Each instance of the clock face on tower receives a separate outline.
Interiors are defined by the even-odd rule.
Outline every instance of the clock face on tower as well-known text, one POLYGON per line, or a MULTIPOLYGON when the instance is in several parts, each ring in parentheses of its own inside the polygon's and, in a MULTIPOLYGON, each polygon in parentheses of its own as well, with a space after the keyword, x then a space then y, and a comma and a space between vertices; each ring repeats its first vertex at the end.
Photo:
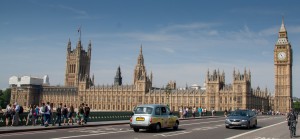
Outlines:
POLYGON ((284 52, 279 52, 277 56, 278 60, 285 60, 286 58, 286 53, 284 52))

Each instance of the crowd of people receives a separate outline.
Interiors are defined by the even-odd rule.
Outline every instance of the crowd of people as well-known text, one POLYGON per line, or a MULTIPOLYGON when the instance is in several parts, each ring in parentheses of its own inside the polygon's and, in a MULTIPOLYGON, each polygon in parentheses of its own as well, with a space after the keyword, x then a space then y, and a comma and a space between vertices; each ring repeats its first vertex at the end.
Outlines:
MULTIPOLYGON (((191 113, 193 118, 195 118, 197 113, 198 113, 199 117, 203 116, 207 116, 208 114, 208 112, 206 108, 198 107, 181 107, 180 106, 179 111, 180 118, 187 118, 189 113, 191 113)), ((211 116, 215 116, 216 112, 214 109, 211 109, 211 116)))
MULTIPOLYGON (((68 125, 76 123, 80 125, 87 124, 90 112, 90 109, 88 105, 83 103, 78 107, 76 112, 73 105, 70 105, 68 108, 66 104, 63 105, 61 102, 54 110, 53 103, 48 102, 46 103, 42 103, 40 106, 36 105, 30 105, 27 109, 28 114, 26 120, 26 126, 30 124, 30 121, 32 126, 36 126, 38 124, 38 120, 40 120, 41 126, 45 126, 46 127, 52 124, 54 127, 57 123, 58 125, 59 126, 64 125, 68 125), (53 119, 54 114, 56 115, 56 119, 54 120, 50 120, 53 119)), ((24 110, 22 106, 18 105, 17 101, 13 105, 9 104, 7 105, 6 110, 3 114, 5 116, 6 120, 6 126, 16 126, 20 125, 19 120, 20 114, 22 114, 24 110)))

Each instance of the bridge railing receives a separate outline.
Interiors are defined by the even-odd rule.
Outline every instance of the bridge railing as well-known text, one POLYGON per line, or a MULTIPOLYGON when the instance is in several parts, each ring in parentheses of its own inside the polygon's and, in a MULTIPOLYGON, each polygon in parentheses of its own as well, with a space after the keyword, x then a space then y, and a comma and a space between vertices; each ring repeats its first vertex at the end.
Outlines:
MULTIPOLYGON (((101 111, 103 112, 90 112, 90 113, 88 121, 89 122, 109 121, 126 120, 130 121, 129 120, 133 113, 131 111, 119 112, 106 112, 101 111)), ((19 125, 25 125, 27 120, 28 112, 23 112, 25 113, 20 114, 19 119, 19 125)), ((0 127, 6 125, 6 119, 4 115, 2 114, 0 114, 0 127)), ((51 118, 51 122, 55 122, 56 118, 56 113, 54 112, 51 118)), ((217 112, 216 112, 215 116, 220 116, 225 112, 219 111, 217 112)), ((41 124, 41 116, 39 116, 37 120, 37 124, 41 124)), ((208 111, 206 115, 201 115, 204 116, 210 116, 212 115, 210 111, 208 111)), ((174 112, 172 113, 180 118, 179 112, 174 112)), ((190 111, 187 116, 188 117, 192 117, 192 113, 190 111)), ((77 120, 75 114, 74 115, 74 119, 73 117, 74 122, 75 124, 77 120)), ((28 126, 29 125, 31 125, 31 118, 29 118, 28 126)), ((199 113, 195 113, 195 117, 199 117, 199 113)), ((9 122, 9 125, 11 125, 11 119, 9 122)))

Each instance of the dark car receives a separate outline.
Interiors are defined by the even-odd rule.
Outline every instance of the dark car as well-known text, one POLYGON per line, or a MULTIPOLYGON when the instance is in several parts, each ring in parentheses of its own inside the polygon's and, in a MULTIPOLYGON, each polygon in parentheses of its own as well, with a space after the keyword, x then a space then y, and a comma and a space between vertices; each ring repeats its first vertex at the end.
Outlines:
POLYGON ((232 112, 231 113, 226 119, 225 122, 225 126, 226 128, 241 127, 248 128, 248 129, 252 127, 256 127, 257 125, 257 116, 255 112, 250 110, 236 110, 232 112))

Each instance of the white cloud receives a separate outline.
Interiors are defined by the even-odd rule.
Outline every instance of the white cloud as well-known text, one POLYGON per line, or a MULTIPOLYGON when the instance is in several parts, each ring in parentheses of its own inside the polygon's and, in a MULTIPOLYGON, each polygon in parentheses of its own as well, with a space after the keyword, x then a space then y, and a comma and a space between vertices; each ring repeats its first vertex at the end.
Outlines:
POLYGON ((174 53, 175 51, 176 50, 169 48, 166 47, 162 48, 162 49, 169 53, 174 53))
MULTIPOLYGON (((87 11, 83 10, 76 8, 78 9, 68 6, 62 5, 58 5, 57 7, 61 9, 67 11, 68 11, 75 14, 75 16, 72 16, 76 19, 82 19, 80 20, 85 19, 96 19, 100 17, 96 16, 91 16, 87 11)), ((50 6, 52 7, 56 7, 56 6, 50 6)))
POLYGON ((62 5, 58 5, 59 8, 70 11, 77 14, 81 15, 85 15, 86 17, 87 13, 87 12, 83 10, 76 9, 72 7, 62 5))
POLYGON ((181 31, 194 30, 204 29, 208 29, 215 26, 216 26, 220 25, 216 23, 191 23, 189 24, 174 24, 166 27, 160 30, 160 32, 166 33, 167 32, 181 31))
POLYGON ((262 37, 267 36, 273 36, 278 34, 279 28, 278 26, 273 26, 275 27, 266 28, 268 29, 264 29, 261 31, 257 33, 262 37))
POLYGON ((300 26, 292 26, 288 28, 287 29, 288 33, 300 33, 300 26))
POLYGON ((183 40, 182 39, 180 36, 169 34, 152 33, 150 33, 134 32, 130 33, 123 33, 118 35, 120 36, 127 37, 135 39, 139 41, 153 41, 157 42, 166 41, 183 40))

